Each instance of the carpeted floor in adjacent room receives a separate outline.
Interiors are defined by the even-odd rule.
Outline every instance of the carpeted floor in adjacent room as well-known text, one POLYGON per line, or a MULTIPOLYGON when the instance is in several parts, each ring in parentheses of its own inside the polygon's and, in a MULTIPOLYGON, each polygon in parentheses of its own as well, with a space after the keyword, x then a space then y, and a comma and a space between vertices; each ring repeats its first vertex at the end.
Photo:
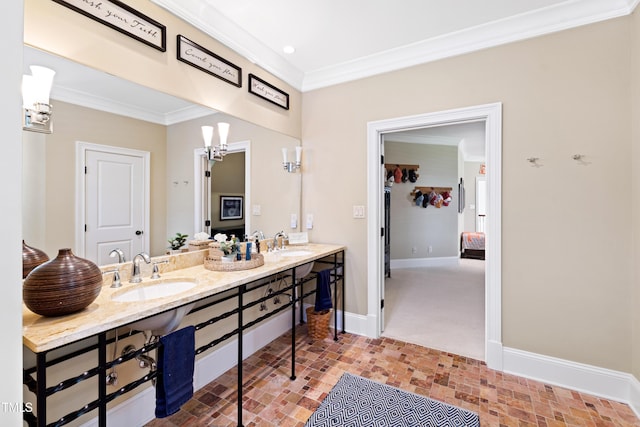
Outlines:
MULTIPOLYGON (((329 339, 313 342, 308 339, 304 327, 298 328, 296 364, 297 380, 290 381, 290 354, 291 335, 287 333, 245 360, 243 422, 246 427, 275 426, 302 426, 345 371, 476 412, 483 427, 518 426, 619 426, 623 427, 640 426, 640 421, 627 405, 491 370, 480 361, 407 343, 389 338, 373 339, 351 334, 339 335, 339 342, 329 339)), ((147 423, 151 427, 198 426, 236 426, 237 370, 231 369, 219 378, 196 392, 194 398, 173 416, 147 423)))

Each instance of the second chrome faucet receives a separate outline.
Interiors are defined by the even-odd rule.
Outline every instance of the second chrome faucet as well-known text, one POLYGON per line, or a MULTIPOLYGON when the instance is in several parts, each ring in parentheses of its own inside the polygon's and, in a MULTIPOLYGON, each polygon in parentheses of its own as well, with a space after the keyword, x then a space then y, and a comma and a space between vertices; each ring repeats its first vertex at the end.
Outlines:
POLYGON ((147 253, 142 252, 135 255, 132 262, 133 266, 130 281, 130 283, 141 283, 142 279, 140 271, 140 259, 144 260, 147 265, 152 261, 147 253))

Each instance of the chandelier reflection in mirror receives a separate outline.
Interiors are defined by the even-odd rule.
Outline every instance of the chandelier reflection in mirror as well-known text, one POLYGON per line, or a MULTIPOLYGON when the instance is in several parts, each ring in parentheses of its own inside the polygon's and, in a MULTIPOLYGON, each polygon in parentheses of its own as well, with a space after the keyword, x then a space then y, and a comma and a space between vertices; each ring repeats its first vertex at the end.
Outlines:
POLYGON ((52 107, 49 102, 50 93, 55 73, 55 71, 45 67, 33 65, 30 68, 32 75, 23 75, 22 85, 23 107, 23 130, 45 133, 52 133, 52 107))
POLYGON ((230 124, 221 122, 218 125, 219 145, 212 146, 212 143, 214 128, 213 126, 202 126, 202 134, 204 142, 205 150, 210 161, 222 161, 227 152, 227 140, 230 124))

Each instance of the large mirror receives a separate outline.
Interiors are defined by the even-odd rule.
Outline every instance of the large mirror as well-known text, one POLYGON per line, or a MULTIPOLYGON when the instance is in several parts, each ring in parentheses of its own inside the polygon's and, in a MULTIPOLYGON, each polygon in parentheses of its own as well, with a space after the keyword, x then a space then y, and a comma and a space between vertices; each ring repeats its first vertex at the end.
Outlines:
POLYGON ((113 263, 108 255, 114 247, 122 247, 129 261, 137 250, 127 239, 137 242, 152 256, 165 254, 169 245, 168 240, 178 233, 187 234, 191 240, 196 233, 220 229, 244 230, 247 234, 260 229, 268 237, 279 231, 291 232, 300 229, 291 225, 291 214, 300 217, 301 178, 299 173, 289 173, 282 168, 282 147, 293 151, 299 140, 216 111, 142 87, 56 56, 25 46, 24 59, 25 74, 29 73, 29 65, 42 65, 56 70, 51 98, 53 109, 53 134, 23 131, 23 236, 26 243, 43 250, 52 258, 60 248, 72 248, 76 254, 93 260, 99 264, 113 263), (201 125, 216 125, 220 122, 230 123, 229 141, 230 153, 227 161, 209 163, 204 156, 201 125), (128 229, 134 236, 118 236, 118 225, 129 225, 138 204, 143 211, 144 225, 128 229), (205 170, 223 174, 207 187, 204 176, 205 170), (242 213, 227 209, 221 216, 221 203, 228 200, 231 208, 238 207, 238 199, 242 202, 242 213), (102 241, 93 252, 88 247, 95 244, 90 235, 98 229, 102 234, 102 241), (123 203, 116 209, 104 204, 109 200, 123 203), (139 173, 141 186, 129 185, 139 173), (98 205, 104 209, 96 211, 91 207, 98 205), (204 223, 208 219, 212 221, 210 228, 204 223), (131 162, 119 160, 139 159, 131 162))

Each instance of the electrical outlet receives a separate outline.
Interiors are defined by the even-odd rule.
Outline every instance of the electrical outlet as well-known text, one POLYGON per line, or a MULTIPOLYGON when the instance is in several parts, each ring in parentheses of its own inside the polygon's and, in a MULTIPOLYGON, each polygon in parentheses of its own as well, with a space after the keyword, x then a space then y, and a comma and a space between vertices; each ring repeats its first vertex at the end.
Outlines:
POLYGON ((252 213, 254 216, 258 216, 261 215, 261 205, 253 205, 252 208, 252 213))
POLYGON ((433 248, 430 244, 428 247, 428 253, 432 253, 433 252, 433 248))
POLYGON ((416 254, 417 252, 417 247, 412 247, 412 251, 411 249, 412 254, 416 254))
POLYGON ((292 213, 290 217, 290 228, 292 229, 296 229, 297 227, 297 214, 293 213, 292 213))
POLYGON ((308 229, 312 229, 313 227, 313 220, 314 222, 313 214, 307 214, 306 219, 306 228, 308 229))

